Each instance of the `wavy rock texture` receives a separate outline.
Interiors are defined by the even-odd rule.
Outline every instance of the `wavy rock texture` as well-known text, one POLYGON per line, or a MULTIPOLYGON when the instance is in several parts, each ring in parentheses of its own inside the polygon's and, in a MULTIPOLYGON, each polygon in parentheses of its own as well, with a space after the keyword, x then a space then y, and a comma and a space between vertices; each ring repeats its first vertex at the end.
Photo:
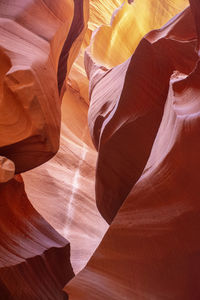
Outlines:
POLYGON ((1 205, 0 230, 0 237, 1 241, 0 252, 0 293, 1 299, 29 299, 33 300, 40 299, 66 299, 66 295, 63 294, 62 289, 65 284, 73 275, 73 271, 70 262, 70 247, 68 241, 59 235, 36 211, 30 203, 24 190, 24 185, 21 177, 17 174, 15 178, 8 182, 0 185, 0 201, 1 205))
POLYGON ((110 23, 110 19, 114 10, 124 1, 120 0, 115 0, 107 2, 101 0, 99 1, 89 1, 89 14, 88 27, 84 37, 84 40, 81 46, 81 49, 68 75, 67 85, 68 85, 78 92, 79 92, 81 97, 89 104, 88 94, 88 90, 89 84, 84 65, 84 54, 85 48, 89 46, 90 41, 92 34, 92 32, 96 30, 99 26, 103 24, 107 25, 110 23))
POLYGON ((8 2, 1 1, 0 6, 0 59, 1 63, 0 74, 0 92, 1 102, 0 129, 1 133, 0 142, 0 153, 15 162, 16 172, 21 172, 29 169, 41 164, 50 158, 57 152, 59 145, 60 121, 60 101, 57 88, 57 79, 58 63, 62 48, 71 26, 74 12, 74 4, 72 0, 61 0, 56 3, 52 1, 36 1, 31 0, 25 1, 21 0, 17 3, 13 0, 8 2))
POLYGON ((82 43, 84 38, 87 27, 88 16, 89 10, 89 1, 87 0, 78 0, 74 1, 74 15, 70 30, 66 40, 65 40, 59 60, 58 69, 58 85, 59 93, 63 96, 65 89, 65 84, 66 76, 68 75, 74 61, 79 52, 82 43))
POLYGON ((120 8, 117 9, 112 16, 110 25, 103 25, 97 30, 90 48, 91 53, 93 57, 98 64, 103 65, 108 68, 115 66, 122 63, 132 55, 141 39, 141 38, 151 30, 156 29, 162 26, 172 17, 183 9, 188 5, 188 0, 166 0, 162 1, 158 0, 153 1, 145 0, 136 0, 134 1, 124 1, 120 8))
MULTIPOLYGON (((57 152, 59 145, 60 125, 61 121, 60 114, 61 99, 65 89, 65 79, 69 72, 72 64, 78 53, 85 33, 88 16, 88 1, 81 1, 61 0, 56 2, 52 1, 21 1, 0 2, 0 61, 1 65, 0 72, 0 155, 0 182, 5 182, 12 178, 15 172, 25 171, 45 162, 57 152)), ((16 178, 0 186, 0 197, 2 208, 2 234, 1 238, 2 254, 0 293, 1 299, 63 299, 67 297, 62 291, 63 286, 74 274, 69 261, 70 252, 69 243, 54 230, 34 209, 25 194, 22 183, 19 184, 16 178)), ((51 192, 47 191, 47 196, 51 195, 51 199, 45 198, 45 208, 50 206, 49 212, 54 210, 54 215, 61 212, 56 210, 56 188, 53 197, 51 192), (53 198, 55 207, 51 207, 53 198)), ((38 173, 39 184, 34 187, 36 192, 33 198, 37 203, 42 202, 42 187, 39 191, 39 186, 44 187, 45 180, 41 180, 43 174, 38 173)), ((66 221, 68 214, 63 202, 61 215, 57 215, 57 220, 66 221)), ((54 187, 64 180, 56 177, 58 173, 54 172, 54 184, 48 183, 54 187)), ((76 147, 72 144, 70 148, 74 148, 75 156, 79 151, 83 156, 80 144, 76 147)), ((74 142, 76 138, 70 130, 64 129, 74 142)), ((81 166, 76 157, 72 163, 75 170, 75 163, 81 166)), ((34 177, 30 179, 30 190, 34 181, 34 177)), ((69 193, 73 199, 75 193, 75 189, 69 193)), ((64 158, 70 154, 72 158, 71 149, 65 154, 64 158)), ((65 135, 63 148, 67 145, 65 135)), ((58 172, 62 173, 63 168, 59 167, 58 172)), ((76 176, 72 183, 76 186, 76 176)), ((50 214, 46 219, 52 219, 50 214)), ((60 167, 61 160, 57 160, 60 167)), ((72 97, 68 97, 70 102, 72 97)), ((69 173, 69 178, 73 172, 69 173)))
MULTIPOLYGON (((112 221, 118 210, 133 186, 140 176, 144 168, 148 158, 162 117, 164 105, 167 98, 169 79, 174 69, 183 72, 191 70, 190 61, 196 62, 196 53, 190 51, 191 44, 181 42, 184 36, 180 36, 180 44, 173 37, 173 32, 178 25, 176 23, 181 21, 179 15, 174 22, 166 25, 162 31, 160 38, 151 41, 150 37, 142 39, 138 47, 131 58, 122 64, 108 70, 105 66, 101 66, 95 63, 96 59, 91 52, 91 48, 95 42, 96 34, 90 46, 86 51, 85 63, 87 72, 90 79, 90 95, 89 122, 90 132, 94 143, 99 153, 98 158, 96 176, 96 198, 98 207, 101 213, 108 223, 112 221), (169 35, 171 31, 171 39, 169 35), (183 61, 184 54, 186 56, 183 61)), ((185 25, 179 25, 186 29, 190 21, 186 15, 185 25)), ((122 8, 115 17, 117 22, 118 14, 125 13, 122 8)), ((166 18, 165 14, 158 22, 166 18)), ((127 4, 132 10, 134 6, 127 4)), ((190 27, 194 30, 193 22, 190 27)), ((154 35, 153 31, 150 36, 154 35)))
POLYGON ((87 124, 87 114, 88 106, 82 97, 81 98, 78 92, 68 88, 64 96, 62 108, 63 116, 61 135, 60 148, 57 154, 53 159, 39 167, 23 174, 27 193, 33 205, 50 224, 62 235, 70 241, 71 249, 71 261, 75 273, 79 272, 86 264, 101 240, 107 228, 106 222, 101 217, 96 207, 95 200, 94 182, 95 178, 95 167, 97 154, 92 144, 87 124))
MULTIPOLYGON (((197 37, 194 19, 189 7, 160 30, 151 32, 142 40, 131 60, 129 65, 138 59, 137 53, 142 55, 145 48, 149 49, 165 60, 169 70, 169 75, 163 74, 161 78, 169 87, 160 125, 154 141, 148 161, 139 179, 132 189, 111 225, 103 240, 85 269, 65 287, 70 299, 116 299, 154 299, 158 300, 167 299, 182 300, 199 299, 200 295, 199 282, 200 262, 199 258, 200 246, 198 235, 200 226, 199 215, 200 211, 199 202, 199 182, 198 178, 200 145, 198 140, 200 108, 199 102, 200 92, 200 65, 196 50, 197 37)), ((134 101, 137 112, 145 108, 145 101, 140 97, 140 106, 134 101)), ((139 79, 132 77, 132 85, 137 85, 139 79)), ((147 119, 143 124, 147 123, 151 128, 153 120, 147 119)), ((152 61, 152 55, 141 56, 152 61)), ((148 94, 148 101, 151 97, 152 88, 148 94)), ((121 112, 119 104, 115 110, 121 112)), ((135 140, 134 135, 130 135, 129 138, 135 140)), ((146 90, 144 84, 140 89, 146 90)), ((197 2, 190 1, 196 4, 198 8, 197 2)), ((148 77, 146 72, 144 78, 148 77)), ((162 81, 158 81, 160 86, 162 81)), ((198 22, 196 28, 199 28, 198 22)), ((141 73, 143 69, 139 69, 141 73)))
MULTIPOLYGON (((53 159, 39 167, 23 174, 23 178, 25 182, 26 191, 31 202, 37 210, 59 233, 70 241, 71 249, 71 260, 74 272, 77 273, 84 267, 100 242, 108 226, 99 213, 96 207, 94 185, 97 153, 92 143, 88 128, 87 114, 88 112, 88 85, 83 63, 83 58, 80 54, 73 66, 66 81, 66 90, 62 99, 62 120, 60 144, 60 148, 57 154, 53 159)), ((81 51, 88 45, 91 34, 87 33, 81 51)))
POLYGON ((88 25, 89 29, 93 31, 103 24, 109 24, 110 22, 110 18, 114 10, 120 6, 124 1, 122 0, 115 0, 107 2, 103 1, 104 0, 101 0, 97 1, 90 1, 90 17, 88 25))
POLYGON ((197 0, 190 0, 191 7, 174 16, 188 5, 188 0, 149 1, 145 0, 125 1, 49 0, 9 1, 0 3, 0 163, 0 201, 1 205, 0 248, 0 299, 66 299, 83 300, 107 299, 199 300, 200 290, 198 282, 200 265, 199 256, 200 244, 198 240, 199 222, 199 182, 198 178, 199 164, 199 81, 200 77, 199 46, 200 27, 199 16, 200 7, 197 0), (27 196, 21 176, 13 174, 28 170, 23 174, 27 196), (61 124, 60 148, 56 156, 47 162, 57 151, 59 146, 60 124, 61 124), (65 284, 78 272, 77 276, 62 290, 65 284), (99 213, 112 225, 106 233, 108 226, 99 213), (149 31, 160 27, 171 18, 169 22, 159 30, 149 31), (94 186, 95 180, 97 205, 100 213, 96 207, 94 186), (62 124, 60 116, 61 99, 62 103, 62 124), (87 113, 89 118, 89 130, 87 122, 87 113))
MULTIPOLYGON (((85 72, 83 55, 85 48, 89 45, 91 34, 91 29, 88 29, 84 37, 80 52, 71 69, 69 75, 67 70, 66 90, 62 99, 62 118, 60 148, 57 154, 53 159, 39 167, 23 174, 27 194, 33 205, 39 212, 59 233, 70 241, 71 247, 71 261, 75 273, 79 272, 86 264, 101 240, 108 226, 99 213, 96 207, 95 200, 94 184, 97 153, 93 146, 88 128, 87 114, 89 105, 88 94, 88 80, 85 72)), ((75 17, 71 25, 75 27, 69 31, 73 33, 79 28, 79 23, 75 17)), ((91 14, 90 19, 90 23, 97 25, 97 20, 91 14)), ((96 11, 101 3, 90 3, 90 9, 95 6, 96 11)), ((107 11, 109 18, 112 12, 113 3, 107 11)), ((84 19, 87 20, 87 15, 85 12, 84 19)), ((105 3, 102 3, 103 7, 106 9, 105 3)), ((76 5, 80 10, 80 5, 76 5)), ((73 46, 71 51, 73 54, 73 46)))

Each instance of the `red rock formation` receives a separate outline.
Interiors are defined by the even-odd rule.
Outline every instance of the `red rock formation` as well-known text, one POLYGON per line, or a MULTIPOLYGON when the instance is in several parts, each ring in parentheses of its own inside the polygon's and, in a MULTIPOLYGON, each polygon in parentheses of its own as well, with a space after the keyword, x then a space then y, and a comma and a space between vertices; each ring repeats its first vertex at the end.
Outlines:
MULTIPOLYGON (((15 162, 16 172, 22 172, 39 165, 49 159, 57 152, 59 145, 60 123, 60 101, 57 86, 57 72, 59 89, 61 89, 63 84, 63 78, 60 78, 62 73, 65 78, 67 68, 69 69, 80 47, 84 32, 83 31, 86 25, 81 17, 77 13, 77 0, 74 10, 74 2, 71 0, 66 1, 62 0, 55 2, 50 0, 46 1, 42 1, 30 0, 26 1, 20 0, 18 4, 13 0, 7 3, 4 1, 0 3, 0 59, 1 63, 0 70, 0 94, 1 100, 0 129, 1 133, 0 142, 0 153, 15 162), (63 60, 63 50, 67 58, 63 60), (75 18, 80 23, 74 24, 75 18), (62 61, 62 67, 58 64, 62 61)), ((80 7, 78 11, 80 15, 86 14, 88 5, 86 1, 78 1, 80 7)))
POLYGON ((61 52, 58 65, 58 74, 57 72, 58 80, 58 87, 59 93, 63 96, 65 89, 65 80, 67 75, 68 75, 72 65, 75 59, 79 52, 86 30, 88 18, 88 11, 89 1, 87 0, 78 0, 74 1, 74 15, 73 19, 67 39, 66 39, 61 52))
MULTIPOLYGON (((156 87, 148 90, 148 84, 140 86, 141 78, 149 78, 149 70, 158 71, 159 66, 164 73, 158 77, 150 78, 150 82, 157 80, 158 92, 162 86, 162 81, 169 85, 167 99, 164 105, 163 114, 158 131, 155 135, 151 153, 142 174, 132 189, 111 225, 100 245, 84 270, 72 280, 66 288, 70 300, 103 299, 115 300, 120 299, 135 299, 139 300, 148 299, 198 300, 200 296, 199 278, 200 274, 200 245, 198 234, 200 226, 199 183, 198 174, 200 166, 199 154, 200 150, 199 135, 200 99, 200 63, 196 51, 197 35, 195 29, 193 17, 189 7, 160 30, 151 32, 142 40, 131 60, 130 65, 139 64, 139 53, 146 64, 146 68, 138 68, 139 78, 134 76, 133 68, 132 84, 136 90, 140 88, 140 95, 148 93, 148 102, 144 97, 140 97, 140 106, 135 99, 132 107, 130 103, 124 110, 120 103, 115 107, 115 114, 110 113, 109 118, 112 122, 105 139, 106 144, 113 132, 120 131, 120 116, 123 123, 134 107, 133 113, 143 119, 143 126, 152 127, 152 122, 157 117, 147 119, 139 112, 151 110, 154 104, 160 108, 161 104, 155 97, 151 98, 156 87), (155 65, 159 58, 162 63, 155 65), (118 111, 118 118, 114 117, 118 111), (148 69, 149 63, 153 66, 148 69)), ((131 130, 128 138, 137 143, 141 141, 135 137, 131 130)), ((118 143, 122 143, 122 136, 118 135, 118 143)), ((198 2, 191 1, 200 9, 198 2)), ((146 134, 137 126, 140 133, 146 134)), ((124 87, 124 94, 126 86, 126 77, 124 87)), ((129 159, 136 153, 132 152, 129 159)), ((100 141, 104 137, 102 132, 100 141)), ((140 157, 140 151, 136 154, 140 157)), ((110 152, 114 148, 110 147, 110 152)), ((129 94, 128 90, 126 100, 129 94)), ((200 20, 196 18, 196 22, 200 20)))
POLYGON ((1 205, 0 216, 0 238, 1 242, 0 251, 0 299, 28 299, 32 300, 41 299, 64 299, 62 288, 73 275, 73 271, 70 262, 70 247, 68 241, 59 235, 36 211, 30 203, 25 193, 22 179, 18 174, 15 178, 8 182, 0 185, 0 201, 1 205))
POLYGON ((98 208, 106 220, 110 223, 133 186, 141 175, 150 153, 161 120, 168 91, 169 79, 174 69, 183 72, 190 72, 196 62, 197 56, 193 49, 194 45, 188 42, 182 43, 194 37, 194 25, 191 20, 190 12, 187 10, 181 14, 172 22, 163 27, 162 31, 153 31, 142 40, 132 57, 124 63, 106 72, 97 66, 93 65, 90 53, 86 53, 86 68, 90 76, 91 98, 91 102, 89 110, 89 121, 90 131, 95 145, 99 152, 96 175, 96 197, 98 208), (179 26, 183 27, 184 35, 180 30, 179 26))
POLYGON ((61 290, 74 274, 86 267, 64 288, 72 300, 164 299, 181 300, 200 300, 200 289, 198 284, 200 244, 198 240, 199 218, 199 189, 198 178, 200 146, 198 142, 199 126, 199 81, 200 77, 199 46, 199 4, 197 0, 190 0, 191 8, 186 9, 159 30, 154 30, 141 39, 149 31, 159 27, 187 5, 187 0, 140 1, 136 0, 90 1, 90 18, 87 30, 89 0, 19 0, 0 3, 0 204, 0 299, 56 299, 65 299, 69 297, 61 290), (96 174, 96 200, 100 212, 111 226, 99 246, 107 225, 96 209, 94 192, 95 170, 96 174), (62 99, 62 126, 59 152, 53 159, 47 162, 58 150, 61 118, 59 113, 62 99), (14 175, 16 165, 16 173, 40 166, 23 174, 28 198, 25 193, 22 178, 14 175), (88 107, 90 133, 97 150, 92 145, 87 124, 88 107), (89 83, 83 65, 83 54, 87 45, 85 64, 89 83), (102 22, 106 24, 91 34, 102 22), (111 12, 118 6, 110 20, 111 12), (91 89, 88 98, 88 83, 91 89))
MULTIPOLYGON (((59 145, 60 125, 61 121, 60 114, 61 97, 65 87, 65 79, 80 48, 85 33, 88 16, 88 0, 77 1, 67 0, 53 1, 49 0, 41 1, 33 0, 25 1, 21 0, 17 2, 12 0, 7 3, 5 1, 0 3, 0 139, 0 152, 1 156, 0 173, 0 182, 5 182, 12 178, 15 172, 25 171, 43 163, 53 156, 57 152, 59 145)), ((0 184, 0 200, 2 207, 0 246, 1 267, 0 272, 0 298, 7 299, 63 299, 67 296, 62 292, 62 288, 73 275, 73 271, 69 259, 70 254, 69 243, 54 230, 33 208, 24 191, 22 183, 17 182, 17 177, 6 184, 0 184)), ((41 191, 37 190, 35 197, 39 203, 41 195, 41 191)), ((46 197, 45 207, 49 205, 46 197)), ((63 213, 64 218, 68 215, 63 213)))
POLYGON ((100 242, 107 228, 107 224, 100 215, 96 206, 95 199, 94 183, 95 177, 95 169, 97 154, 92 144, 87 124, 87 117, 88 105, 83 98, 81 98, 79 92, 73 89, 68 87, 63 99, 62 110, 63 113, 60 145, 60 149, 55 157, 41 166, 30 171, 23 173, 23 177, 25 182, 26 191, 31 202, 40 214, 63 236, 70 241, 71 251, 71 262, 75 273, 79 272, 86 264, 100 242))
MULTIPOLYGON (((88 112, 88 80, 85 73, 83 55, 84 49, 88 46, 91 34, 91 28, 85 35, 81 50, 71 69, 69 75, 67 72, 66 89, 62 101, 62 118, 61 131, 60 148, 57 154, 53 159, 39 167, 23 174, 27 193, 30 200, 33 205, 39 212, 59 233, 70 241, 71 249, 71 262, 75 273, 79 272, 86 264, 98 245, 108 226, 99 213, 95 203, 94 182, 97 153, 92 143, 88 128, 87 114, 88 112)), ((94 26, 94 21, 92 16, 90 16, 90 23, 94 26)), ((78 24, 77 19, 76 17, 73 24, 78 24)), ((95 4, 90 2, 90 6, 95 4)), ((105 6, 105 2, 101 4, 105 6)))
MULTIPOLYGON (((175 15, 188 6, 189 2, 188 0, 151 0, 147 1, 143 0, 140 1, 136 0, 132 3, 126 0, 124 1, 117 1, 123 4, 115 10, 112 16, 110 24, 106 22, 96 30, 94 38, 90 46, 90 51, 95 62, 108 68, 111 68, 126 61, 134 52, 143 36, 152 30, 159 28, 162 26, 175 15)), ((107 7, 111 5, 104 2, 107 7)), ((102 1, 93 1, 96 3, 100 2, 102 1)), ((108 18, 108 14, 106 13, 106 18, 108 18)), ((104 8, 99 5, 99 8, 104 8)))
POLYGON ((15 171, 15 167, 14 163, 10 160, 4 157, 0 156, 0 183, 9 181, 9 180, 13 178, 15 171))

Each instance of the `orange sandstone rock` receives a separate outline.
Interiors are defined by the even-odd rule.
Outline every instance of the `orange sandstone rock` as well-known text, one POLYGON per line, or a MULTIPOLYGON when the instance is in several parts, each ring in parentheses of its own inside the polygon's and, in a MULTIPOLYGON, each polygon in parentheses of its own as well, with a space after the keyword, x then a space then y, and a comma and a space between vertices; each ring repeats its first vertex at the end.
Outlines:
POLYGON ((0 156, 0 183, 6 182, 13 178, 14 176, 15 171, 15 167, 14 163, 10 160, 4 157, 0 156))
POLYGON ((108 68, 111 68, 127 60, 134 52, 143 36, 150 31, 161 27, 176 14, 188 6, 189 2, 188 0, 136 0, 132 3, 126 0, 114 13, 111 19, 111 23, 99 27, 90 46, 90 50, 95 62, 108 68))
MULTIPOLYGON (((83 39, 87 25, 88 13, 88 1, 61 0, 56 2, 48 0, 42 1, 33 0, 27 1, 21 0, 17 2, 12 0, 7 3, 5 1, 0 3, 0 152, 2 159, 0 170, 0 181, 8 181, 13 175, 15 165, 17 173, 28 170, 45 162, 57 152, 59 145, 61 116, 60 115, 61 98, 65 88, 65 79, 69 72, 72 64, 77 55, 83 39), (7 167, 9 161, 9 170, 7 167)), ((1 281, 0 285, 1 295, 15 299, 62 299, 67 295, 62 293, 63 286, 74 275, 69 260, 69 243, 56 232, 35 210, 29 202, 23 189, 23 185, 16 183, 16 178, 6 184, 0 185, 0 196, 3 214, 2 221, 3 232, 1 238, 2 252, 1 281), (5 261, 11 256, 11 261, 5 261)), ((42 202, 41 191, 38 184, 36 196, 38 202, 42 202)), ((48 207, 51 203, 47 196, 45 206, 48 207)), ((67 212, 63 210, 63 217, 66 218, 67 212)), ((43 181, 38 177, 43 188, 43 181)), ((54 213, 56 204, 54 201, 54 213)))
POLYGON ((65 89, 65 80, 67 75, 68 75, 73 63, 77 56, 84 38, 87 27, 87 24, 89 16, 89 0, 77 0, 72 2, 74 2, 74 13, 72 23, 67 37, 63 46, 62 51, 60 55, 58 67, 58 74, 57 72, 58 80, 58 85, 59 93, 63 96, 65 89))
POLYGON ((18 4, 14 1, 4 2, 0 2, 0 100, 0 130, 1 134, 0 139, 0 154, 12 160, 15 164, 17 173, 30 169, 41 164, 50 158, 57 152, 59 145, 60 123, 60 100, 58 92, 57 83, 61 91, 63 84, 63 78, 60 79, 61 73, 65 77, 76 55, 81 43, 81 35, 86 26, 85 22, 87 18, 81 18, 81 15, 87 15, 87 1, 80 1, 78 13, 73 0, 47 1, 36 1, 31 0, 27 1, 20 0, 18 4), (62 69, 59 63, 62 59, 63 50, 68 57, 62 63, 62 69), (79 21, 78 25, 73 22, 75 19, 79 21))
POLYGON ((90 131, 95 145, 99 153, 98 157, 96 175, 96 198, 98 207, 101 213, 110 224, 119 208, 134 185, 140 177, 148 159, 163 113, 164 106, 168 91, 169 79, 174 70, 187 73, 193 69, 196 62, 197 56, 194 44, 191 40, 195 38, 195 26, 189 9, 187 9, 162 28, 162 30, 150 32, 146 37, 142 39, 138 47, 131 58, 122 64, 110 70, 103 69, 94 63, 93 58, 90 51, 86 52, 86 69, 89 75, 90 81, 90 86, 91 102, 88 115, 90 131))
POLYGON ((60 148, 56 156, 45 164, 33 170, 23 173, 23 177, 25 182, 26 191, 31 202, 37 210, 60 234, 70 241, 71 251, 71 262, 75 273, 79 272, 86 264, 100 242, 108 226, 101 216, 96 206, 94 184, 97 153, 93 146, 89 133, 87 122, 87 117, 88 105, 77 91, 68 86, 66 93, 64 94, 62 106, 62 122, 60 148))
MULTIPOLYGON (((145 46, 150 48, 156 55, 143 55, 142 58, 153 62, 154 57, 165 59, 170 71, 170 76, 166 76, 166 71, 157 78, 159 89, 164 80, 169 85, 167 97, 163 108, 163 112, 148 160, 141 175, 131 190, 97 250, 83 271, 78 274, 65 288, 69 295, 69 300, 104 299, 114 300, 121 299, 134 299, 139 300, 150 299, 161 300, 165 299, 180 300, 198 300, 200 296, 199 280, 200 272, 200 243, 198 236, 200 226, 199 183, 199 175, 200 161, 199 157, 200 147, 199 138, 200 104, 200 65, 196 50, 197 36, 195 29, 193 17, 189 8, 177 16, 160 30, 151 32, 142 40, 131 60, 130 64, 138 63, 139 53, 144 54, 145 46)), ((134 103, 137 108, 137 113, 151 107, 152 103, 156 104, 155 98, 151 101, 152 89, 146 91, 146 84, 139 89, 148 92, 148 101, 145 105, 144 97, 140 97, 140 106, 135 99, 134 103)), ((149 76, 148 64, 146 68, 141 70, 144 80, 149 76)), ((110 132, 120 130, 119 126, 114 126, 119 118, 112 123, 110 132)), ((153 118, 144 120, 143 125, 152 127, 153 118)), ((132 85, 139 88, 137 78, 132 76, 132 85)), ((119 103, 114 110, 120 115, 123 110, 119 103)), ((131 130, 127 135, 136 143, 140 140, 134 138, 131 130)), ((129 104, 124 111, 133 111, 129 104)), ((122 143, 123 139, 119 134, 118 143, 122 143)), ((114 147, 109 147, 110 153, 114 147)), ((107 135, 107 142, 111 135, 107 135)), ((136 127, 141 132, 140 126, 136 127)), ((124 120, 126 115, 122 114, 124 120)), ((126 86, 125 78, 124 91, 126 86)))

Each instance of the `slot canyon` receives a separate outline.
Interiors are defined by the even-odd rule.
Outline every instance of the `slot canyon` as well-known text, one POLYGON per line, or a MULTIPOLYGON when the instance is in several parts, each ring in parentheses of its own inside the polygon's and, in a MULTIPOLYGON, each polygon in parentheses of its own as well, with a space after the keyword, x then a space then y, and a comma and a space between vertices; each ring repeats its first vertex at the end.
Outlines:
POLYGON ((200 142, 197 137, 200 132, 200 0, 0 0, 0 300, 200 300, 200 222, 200 142))

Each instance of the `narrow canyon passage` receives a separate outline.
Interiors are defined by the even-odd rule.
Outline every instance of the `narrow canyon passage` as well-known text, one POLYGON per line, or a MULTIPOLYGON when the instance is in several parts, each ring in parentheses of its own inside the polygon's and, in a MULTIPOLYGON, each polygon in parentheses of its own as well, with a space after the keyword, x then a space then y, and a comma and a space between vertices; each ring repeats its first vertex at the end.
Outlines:
POLYGON ((103 300, 199 300, 200 246, 199 234, 200 224, 199 187, 200 77, 199 47, 200 35, 200 4, 198 0, 110 0, 26 0, 0 0, 0 300, 103 300))

